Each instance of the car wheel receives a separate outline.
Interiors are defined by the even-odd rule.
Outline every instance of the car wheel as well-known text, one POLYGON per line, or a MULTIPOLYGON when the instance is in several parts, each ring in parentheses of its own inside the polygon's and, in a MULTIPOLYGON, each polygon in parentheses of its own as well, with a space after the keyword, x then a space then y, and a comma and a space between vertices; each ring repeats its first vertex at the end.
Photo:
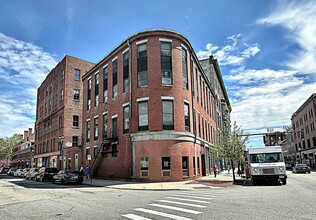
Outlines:
POLYGON ((52 184, 55 184, 55 180, 53 178, 52 180, 52 184))
POLYGON ((309 174, 312 172, 308 171, 309 174))
POLYGON ((65 184, 65 182, 63 178, 61 181, 61 184, 65 184))

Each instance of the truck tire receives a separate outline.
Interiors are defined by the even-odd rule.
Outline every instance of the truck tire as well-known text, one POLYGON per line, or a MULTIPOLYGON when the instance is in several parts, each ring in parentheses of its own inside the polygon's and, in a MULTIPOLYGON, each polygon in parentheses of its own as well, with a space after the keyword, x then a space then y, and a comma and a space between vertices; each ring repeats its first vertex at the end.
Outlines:
POLYGON ((282 184, 285 185, 287 184, 287 179, 282 179, 282 184))

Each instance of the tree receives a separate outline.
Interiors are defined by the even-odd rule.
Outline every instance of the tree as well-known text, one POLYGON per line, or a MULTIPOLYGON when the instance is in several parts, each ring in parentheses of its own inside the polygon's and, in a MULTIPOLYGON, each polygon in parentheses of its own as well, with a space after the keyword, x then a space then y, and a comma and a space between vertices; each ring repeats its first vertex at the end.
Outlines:
POLYGON ((235 174, 234 172, 235 164, 242 162, 244 162, 245 158, 244 157, 244 152, 246 148, 246 144, 248 141, 249 136, 243 132, 239 126, 235 122, 232 128, 232 129, 231 133, 221 132, 217 135, 219 136, 218 142, 215 146, 216 151, 218 152, 218 156, 222 158, 227 159, 231 162, 231 164, 233 171, 233 181, 235 184, 235 174))
POLYGON ((18 134, 14 134, 14 135, 10 137, 0 138, 0 160, 7 159, 5 160, 9 160, 11 158, 12 152, 12 147, 17 144, 20 140, 20 135, 18 134))

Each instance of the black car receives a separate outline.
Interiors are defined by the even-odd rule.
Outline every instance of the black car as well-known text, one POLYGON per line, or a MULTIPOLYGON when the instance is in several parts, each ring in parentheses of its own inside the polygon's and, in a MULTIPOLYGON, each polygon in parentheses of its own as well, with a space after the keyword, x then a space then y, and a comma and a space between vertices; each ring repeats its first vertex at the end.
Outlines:
POLYGON ((1 167, 0 169, 0 173, 7 173, 10 168, 6 167, 1 167))
POLYGON ((41 167, 35 177, 35 180, 43 181, 47 180, 48 181, 52 181, 54 174, 55 176, 58 172, 58 169, 56 168, 52 168, 42 167, 42 169, 41 167))
POLYGON ((56 183, 58 182, 62 184, 71 183, 73 183, 82 184, 83 180, 83 176, 77 171, 69 172, 71 171, 62 170, 57 173, 59 174, 54 175, 52 181, 52 183, 56 183))
POLYGON ((293 173, 310 173, 311 171, 310 167, 305 164, 296 164, 293 168, 293 173))

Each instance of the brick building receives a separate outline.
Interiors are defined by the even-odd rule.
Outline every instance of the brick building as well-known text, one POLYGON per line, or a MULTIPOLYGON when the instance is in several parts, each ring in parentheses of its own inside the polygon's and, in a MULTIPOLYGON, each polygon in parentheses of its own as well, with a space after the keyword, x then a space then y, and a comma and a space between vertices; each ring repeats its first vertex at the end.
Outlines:
POLYGON ((307 164, 313 167, 316 167, 316 132, 315 128, 316 120, 316 92, 307 99, 291 117, 292 125, 294 133, 295 146, 296 150, 296 161, 307 164))
POLYGON ((285 132, 277 131, 273 132, 275 131, 271 132, 269 132, 264 135, 263 137, 263 141, 265 145, 266 146, 270 146, 281 145, 286 138, 286 134, 285 132))
POLYGON ((33 164, 33 156, 35 139, 35 135, 36 134, 32 133, 32 128, 29 128, 29 130, 24 131, 24 135, 20 134, 20 141, 12 147, 12 149, 11 166, 17 168, 30 168, 33 164))
MULTIPOLYGON (((229 134, 231 129, 231 125, 230 114, 232 110, 228 96, 217 59, 216 59, 211 55, 210 57, 200 60, 200 63, 207 78, 211 86, 214 90, 215 95, 216 111, 216 126, 217 132, 223 132, 229 134)), ((213 155, 212 162, 219 164, 220 169, 227 169, 228 165, 226 160, 217 157, 217 155, 213 155)))
POLYGON ((215 92, 194 51, 189 41, 182 35, 173 31, 156 29, 143 31, 135 34, 124 41, 107 55, 88 72, 83 77, 83 135, 84 163, 92 167, 92 172, 95 176, 111 178, 132 178, 145 181, 173 181, 191 179, 210 173, 210 148, 215 142, 217 105, 221 105, 221 98, 217 101, 215 92))
POLYGON ((82 129, 81 125, 83 100, 82 82, 81 78, 86 72, 94 66, 95 64, 69 56, 65 56, 47 76, 38 89, 37 94, 37 103, 35 129, 35 166, 40 167, 44 166, 49 167, 56 167, 60 169, 78 170, 80 165, 81 141, 82 129))

